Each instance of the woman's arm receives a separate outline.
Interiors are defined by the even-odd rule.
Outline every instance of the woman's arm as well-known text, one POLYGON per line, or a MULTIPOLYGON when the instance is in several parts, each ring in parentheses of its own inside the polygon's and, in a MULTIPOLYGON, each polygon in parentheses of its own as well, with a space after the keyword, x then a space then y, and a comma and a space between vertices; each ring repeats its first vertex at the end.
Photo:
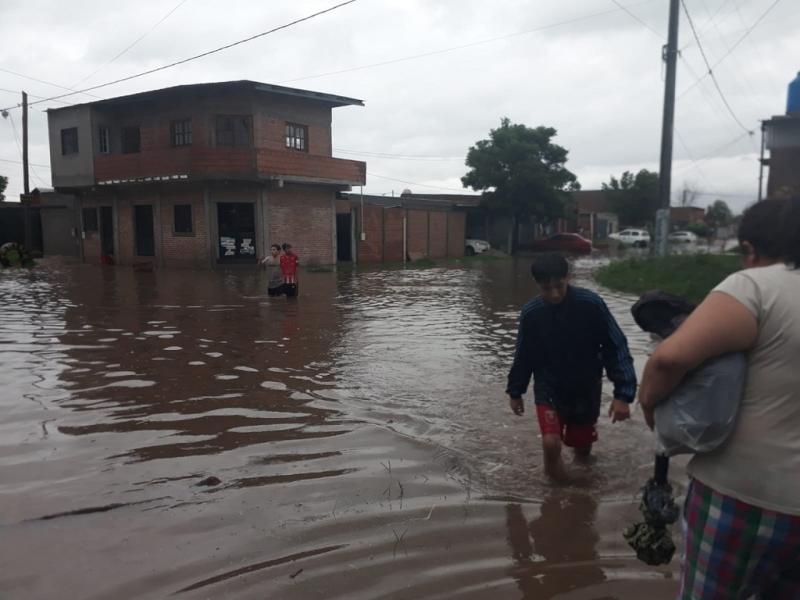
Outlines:
POLYGON ((651 411, 657 404, 667 398, 676 388, 687 373, 710 358, 729 353, 749 350, 756 342, 758 331, 756 318, 742 303, 724 292, 712 292, 671 336, 661 343, 646 364, 639 393, 639 400, 651 425, 651 411))

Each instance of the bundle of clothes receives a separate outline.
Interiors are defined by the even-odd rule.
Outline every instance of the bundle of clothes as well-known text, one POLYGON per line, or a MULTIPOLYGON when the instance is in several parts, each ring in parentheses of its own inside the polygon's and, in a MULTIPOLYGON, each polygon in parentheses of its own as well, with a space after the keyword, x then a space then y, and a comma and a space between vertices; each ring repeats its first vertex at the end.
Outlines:
MULTIPOLYGON (((669 457, 680 454, 690 454, 710 452, 721 445, 733 430, 744 389, 746 359, 743 353, 734 353, 710 359, 688 375, 668 399, 657 406, 654 412, 656 443, 656 451, 654 475, 643 488, 640 509, 645 521, 633 524, 624 532, 624 536, 640 560, 650 565, 668 564, 672 558, 675 550, 669 527, 679 517, 679 510, 675 503, 672 488, 668 481, 669 457)), ((641 329, 663 339, 672 334, 697 306, 683 298, 658 290, 644 293, 632 308, 634 320, 641 329)))

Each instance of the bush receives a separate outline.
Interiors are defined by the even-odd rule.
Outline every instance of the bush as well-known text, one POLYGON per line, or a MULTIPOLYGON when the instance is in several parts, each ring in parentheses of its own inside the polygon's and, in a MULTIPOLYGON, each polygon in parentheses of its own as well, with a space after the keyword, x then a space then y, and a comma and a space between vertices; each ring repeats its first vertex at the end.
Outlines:
POLYGON ((608 288, 634 294, 641 294, 649 290, 658 289, 681 296, 694 301, 700 301, 717 285, 729 275, 741 268, 740 256, 696 254, 643 259, 634 259, 614 262, 599 268, 595 275, 598 282, 608 288))
POLYGON ((35 265, 34 261, 27 249, 22 245, 16 242, 8 242, 0 246, 0 265, 3 267, 30 267, 35 265))

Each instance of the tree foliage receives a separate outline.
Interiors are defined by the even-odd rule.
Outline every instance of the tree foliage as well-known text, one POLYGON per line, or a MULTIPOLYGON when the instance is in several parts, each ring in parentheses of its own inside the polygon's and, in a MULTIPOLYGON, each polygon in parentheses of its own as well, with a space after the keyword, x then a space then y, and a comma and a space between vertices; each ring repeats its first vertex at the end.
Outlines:
POLYGON ((8 178, 5 176, 0 175, 0 201, 4 201, 5 197, 4 193, 7 187, 8 183, 8 178))
POLYGON ((551 142, 557 133, 556 129, 542 126, 534 128, 512 123, 508 118, 502 118, 500 127, 490 130, 489 139, 480 140, 468 150, 466 164, 469 170, 461 180, 463 185, 483 193, 484 204, 494 213, 511 216, 515 222, 521 222, 532 216, 547 222, 565 216, 570 196, 569 192, 579 189, 576 176, 565 167, 568 150, 551 142))
POLYGON ((602 183, 602 189, 608 193, 612 208, 618 215, 623 226, 634 225, 646 225, 652 222, 659 207, 659 177, 657 173, 643 169, 634 175, 629 171, 625 171, 619 179, 611 175, 609 183, 602 183))
POLYGON ((708 225, 713 228, 725 227, 731 223, 733 219, 733 215, 731 210, 727 203, 718 199, 707 208, 705 220, 708 225))

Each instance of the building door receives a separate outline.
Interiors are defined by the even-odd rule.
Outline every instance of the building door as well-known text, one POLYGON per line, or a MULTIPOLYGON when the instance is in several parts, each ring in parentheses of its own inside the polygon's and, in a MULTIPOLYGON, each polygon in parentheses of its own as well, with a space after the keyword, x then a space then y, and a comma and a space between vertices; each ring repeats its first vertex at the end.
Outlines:
POLYGON ((219 248, 219 261, 224 262, 253 262, 256 258, 255 235, 255 205, 251 203, 218 203, 217 208, 219 238, 218 242, 219 248))
POLYGON ((113 208, 109 206, 102 206, 100 209, 100 226, 101 248, 101 254, 104 256, 114 256, 114 242, 113 219, 113 208))
POLYGON ((152 205, 135 205, 134 210, 135 238, 135 248, 137 256, 155 256, 155 247, 153 219, 153 209, 152 205))
POLYGON ((352 261, 352 215, 349 213, 337 213, 336 218, 337 252, 337 261, 352 261))

